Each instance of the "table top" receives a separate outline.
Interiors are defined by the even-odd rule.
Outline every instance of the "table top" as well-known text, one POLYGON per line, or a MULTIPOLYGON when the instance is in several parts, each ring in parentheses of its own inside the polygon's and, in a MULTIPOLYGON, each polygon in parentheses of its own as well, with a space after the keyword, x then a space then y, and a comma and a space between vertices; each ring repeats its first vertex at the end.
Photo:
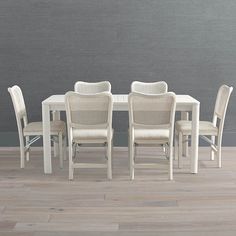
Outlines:
MULTIPOLYGON (((65 103, 65 95, 53 95, 49 97, 42 102, 44 104, 49 105, 53 104, 58 105, 60 104, 61 105, 65 103)), ((176 95, 176 103, 179 104, 199 104, 200 102, 194 98, 189 95, 176 95)), ((128 94, 113 94, 113 103, 116 104, 120 103, 127 104, 128 102, 128 94)))
MULTIPOLYGON (((193 106, 198 105, 198 107, 201 103, 194 98, 189 95, 176 95, 176 111, 192 111, 193 107, 193 106)), ((42 103, 43 107, 48 106, 49 110, 60 111, 65 111, 65 95, 53 95, 45 99, 42 103)), ((128 111, 128 94, 113 94, 113 111, 128 111)))

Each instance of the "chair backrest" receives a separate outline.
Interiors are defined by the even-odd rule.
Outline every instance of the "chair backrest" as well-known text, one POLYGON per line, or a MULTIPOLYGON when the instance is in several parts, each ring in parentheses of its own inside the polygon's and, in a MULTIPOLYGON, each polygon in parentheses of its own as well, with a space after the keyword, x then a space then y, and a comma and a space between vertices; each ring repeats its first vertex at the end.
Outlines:
POLYGON ((81 94, 76 92, 67 92, 65 96, 66 110, 68 130, 72 128, 108 128, 112 129, 112 114, 113 104, 112 97, 111 93, 107 92, 90 95, 81 94))
POLYGON ((222 131, 224 124, 225 117, 229 101, 230 96, 233 90, 233 87, 230 87, 226 85, 222 85, 219 89, 217 95, 214 112, 213 117, 213 121, 214 125, 217 125, 218 122, 217 122, 219 119, 219 132, 223 132, 222 131))
POLYGON ((74 86, 74 91, 79 93, 82 94, 94 94, 104 92, 111 92, 111 85, 109 81, 104 81, 92 83, 80 81, 77 81, 74 86))
POLYGON ((166 93, 168 90, 168 86, 166 82, 162 81, 148 83, 144 82, 134 81, 131 85, 131 92, 141 93, 146 94, 159 94, 166 93))
POLYGON ((176 97, 174 93, 168 91, 168 93, 156 95, 146 95, 138 93, 129 93, 129 116, 130 128, 134 127, 141 128, 169 128, 173 130, 174 124, 175 113, 176 103, 176 97))
POLYGON ((22 119, 23 121, 24 126, 26 126, 28 122, 26 109, 23 95, 21 90, 19 86, 15 85, 13 87, 9 87, 8 90, 8 91, 10 94, 12 100, 15 113, 17 122, 18 130, 19 131, 23 130, 22 129, 22 119))

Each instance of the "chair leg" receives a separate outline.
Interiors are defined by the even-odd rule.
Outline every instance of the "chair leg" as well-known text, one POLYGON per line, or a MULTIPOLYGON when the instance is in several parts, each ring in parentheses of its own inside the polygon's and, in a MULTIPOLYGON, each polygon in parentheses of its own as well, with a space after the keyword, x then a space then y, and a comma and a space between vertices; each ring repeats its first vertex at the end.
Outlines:
MULTIPOLYGON (((210 160, 212 160, 213 162, 215 153, 212 149, 213 148, 211 148, 210 160)), ((215 144, 215 136, 211 136, 212 143, 215 144)))
POLYGON ((130 141, 129 145, 129 149, 130 163, 130 179, 133 180, 134 178, 134 144, 130 141))
MULTIPOLYGON (((60 151, 59 142, 58 143, 54 141, 53 142, 53 149, 54 157, 56 157, 60 155, 60 151)), ((60 111, 54 111, 52 112, 53 120, 60 120, 60 111)))
POLYGON ((222 167, 222 163, 221 152, 221 146, 218 146, 217 154, 218 166, 220 169, 222 167))
POLYGON ((57 143, 58 142, 53 141, 53 153, 54 157, 57 157, 58 155, 58 151, 59 147, 57 143))
POLYGON ((111 153, 112 167, 112 171, 114 169, 113 165, 114 167, 114 158, 113 160, 114 152, 114 148, 113 137, 111 143, 112 147, 111 145, 112 149, 111 147, 111 153))
POLYGON ((173 145, 170 145, 169 148, 169 180, 173 180, 173 145))
POLYGON ((73 155, 72 144, 69 143, 69 180, 73 180, 73 174, 74 170, 73 165, 73 155))
POLYGON ((186 157, 190 156, 189 155, 188 139, 188 137, 186 134, 183 138, 184 142, 183 146, 184 146, 183 151, 184 153, 182 154, 186 157))
MULTIPOLYGON (((188 141, 188 136, 186 135, 184 135, 182 140, 185 142, 182 144, 183 149, 182 150, 182 155, 186 157, 188 156, 188 144, 187 139, 188 141)), ((189 120, 189 112, 181 112, 181 120, 189 120)))
POLYGON ((72 168, 72 163, 70 163, 69 166, 69 180, 73 180, 74 170, 73 166, 72 168))
POLYGON ((110 181, 112 178, 112 152, 111 154, 112 150, 112 144, 111 139, 109 142, 108 140, 107 147, 107 177, 110 181))
POLYGON ((174 152, 175 150, 174 155, 174 160, 178 160, 178 135, 176 130, 175 134, 174 138, 175 136, 174 143, 174 152))
POLYGON ((222 166, 221 151, 222 137, 223 136, 218 136, 217 139, 217 153, 218 167, 221 168, 222 166))
POLYGON ((183 167, 182 152, 183 144, 182 146, 183 142, 183 136, 181 132, 179 132, 179 139, 178 144, 179 142, 178 151, 178 167, 181 168, 183 167))
POLYGON ((24 141, 24 137, 20 135, 19 137, 20 145, 20 167, 23 168, 25 167, 25 154, 24 141))
POLYGON ((24 146, 22 145, 20 145, 20 166, 21 168, 25 168, 25 153, 24 146))
MULTIPOLYGON (((26 152, 26 161, 28 162, 30 158, 29 153, 29 148, 26 152)), ((30 137, 28 136, 26 136, 26 143, 27 145, 30 139, 30 137)))
POLYGON ((136 161, 137 153, 137 145, 134 145, 133 148, 133 157, 134 163, 136 161))
POLYGON ((222 167, 221 154, 221 150, 222 136, 218 136, 217 139, 217 155, 218 167, 221 168, 222 167))
POLYGON ((51 142, 53 146, 53 156, 56 157, 60 155, 59 150, 60 150, 59 143, 60 142, 54 141, 51 142))
POLYGON ((59 144, 58 142, 59 150, 59 154, 60 164, 60 168, 63 168, 63 140, 62 133, 59 133, 58 137, 59 135, 59 144))
POLYGON ((63 158, 65 162, 67 159, 67 141, 66 136, 64 136, 63 141, 63 147, 64 145, 63 150, 64 154, 63 152, 63 158))

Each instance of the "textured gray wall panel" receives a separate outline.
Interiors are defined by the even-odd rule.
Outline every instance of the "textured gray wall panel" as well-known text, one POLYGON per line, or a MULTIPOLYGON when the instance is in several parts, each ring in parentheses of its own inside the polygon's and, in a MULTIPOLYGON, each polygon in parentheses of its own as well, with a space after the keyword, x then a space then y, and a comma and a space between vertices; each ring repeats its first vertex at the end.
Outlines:
MULTIPOLYGON (((100 0, 0 0, 0 112, 0 132, 16 131, 16 123, 10 98, 7 92, 7 87, 14 84, 20 85, 23 89, 30 119, 41 119, 41 100, 52 94, 60 94, 72 89, 75 81, 80 80, 90 81, 109 80, 114 93, 127 93, 133 80, 151 81, 164 80, 169 84, 170 89, 179 94, 189 93, 201 101, 201 119, 211 119, 215 99, 218 87, 223 83, 236 86, 236 0, 230 0, 100 0)), ((234 93, 231 100, 225 128, 226 132, 236 132, 236 93, 234 93)), ((128 122, 126 113, 114 114, 114 128, 120 131, 126 131, 128 122)))

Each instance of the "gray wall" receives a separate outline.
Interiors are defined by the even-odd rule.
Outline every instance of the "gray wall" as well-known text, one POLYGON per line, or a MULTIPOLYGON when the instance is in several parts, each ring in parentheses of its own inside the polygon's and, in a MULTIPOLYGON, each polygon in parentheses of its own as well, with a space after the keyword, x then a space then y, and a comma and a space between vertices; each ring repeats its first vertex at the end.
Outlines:
MULTIPOLYGON (((211 119, 215 99, 218 87, 224 83, 236 86, 236 0, 230 0, 19 0, 0 0, 0 130, 0 145, 14 145, 16 138, 16 124, 11 101, 7 91, 7 87, 17 83, 23 89, 30 119, 41 119, 41 101, 52 94, 60 94, 72 89, 75 81, 80 80, 90 81, 109 80, 112 85, 113 93, 128 93, 130 89, 130 83, 134 80, 148 81, 165 80, 169 85, 170 89, 179 94, 190 94, 201 101, 201 119, 211 119)), ((236 145, 236 93, 233 93, 230 103, 225 126, 225 145, 236 145)), ((127 113, 114 114, 114 128, 119 132, 117 141, 122 145, 126 142, 127 118, 127 113)))

